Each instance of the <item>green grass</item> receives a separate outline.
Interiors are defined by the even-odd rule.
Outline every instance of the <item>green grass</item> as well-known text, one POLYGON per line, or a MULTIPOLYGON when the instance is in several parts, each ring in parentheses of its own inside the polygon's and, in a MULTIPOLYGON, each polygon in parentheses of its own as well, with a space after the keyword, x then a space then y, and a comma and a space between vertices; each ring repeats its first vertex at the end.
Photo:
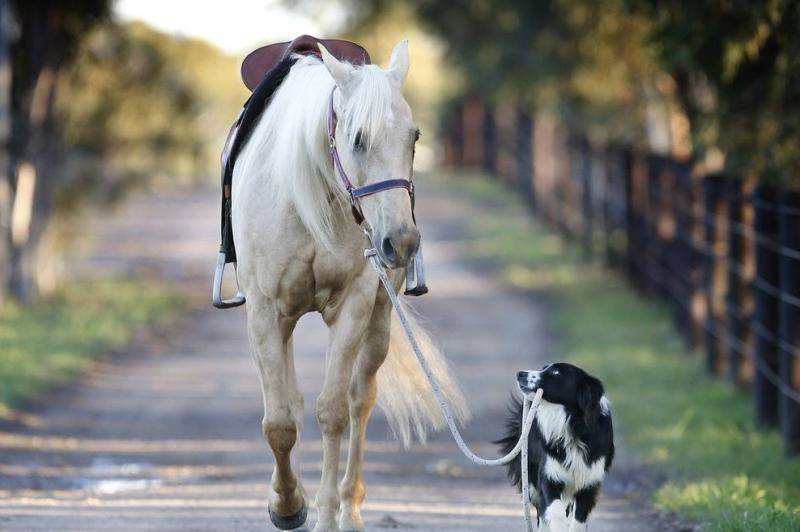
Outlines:
POLYGON ((112 279, 72 284, 56 295, 29 306, 6 305, 0 309, 0 416, 6 415, 13 406, 51 387, 68 381, 87 369, 92 361, 130 341, 135 331, 146 327, 165 323, 176 317, 183 305, 182 298, 159 283, 149 280, 136 279, 130 280, 112 279))
POLYGON ((582 259, 579 251, 549 232, 527 214, 519 199, 498 183, 478 176, 434 177, 434 187, 441 186, 473 199, 479 199, 490 216, 476 216, 472 225, 473 251, 476 259, 496 262, 506 281, 518 287, 543 294, 555 304, 552 325, 560 338, 555 357, 572 361, 604 379, 617 421, 628 445, 649 466, 659 469, 669 480, 652 494, 655 505, 674 511, 712 531, 800 531, 800 459, 783 459, 779 434, 755 429, 750 396, 705 373, 699 355, 690 353, 673 328, 666 308, 657 302, 640 298, 618 274, 582 259))

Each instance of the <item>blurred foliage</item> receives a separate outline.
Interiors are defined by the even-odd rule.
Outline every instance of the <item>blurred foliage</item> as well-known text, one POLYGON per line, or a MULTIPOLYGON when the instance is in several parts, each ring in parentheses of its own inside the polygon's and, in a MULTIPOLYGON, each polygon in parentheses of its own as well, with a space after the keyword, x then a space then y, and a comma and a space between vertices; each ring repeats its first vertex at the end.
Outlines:
POLYGON ((727 169, 737 173, 753 173, 771 180, 800 185, 800 3, 795 0, 758 0, 747 2, 710 1, 700 2, 668 2, 657 0, 627 0, 632 12, 643 15, 654 22, 650 42, 659 62, 676 81, 683 105, 690 119, 696 149, 700 152, 716 146, 727 156, 727 169))
POLYGON ((41 275, 58 251, 58 227, 81 218, 75 215, 84 204, 105 205, 124 196, 130 189, 155 183, 170 184, 216 182, 219 174, 219 156, 226 133, 248 95, 239 78, 239 60, 226 55, 204 41, 166 35, 140 23, 120 24, 111 19, 108 0, 38 0, 30 2, 13 2, 8 32, 11 75, 9 164, 0 195, 0 298, 2 302, 6 287, 11 298, 22 302, 34 298, 43 285, 41 275), (13 229, 8 212, 31 213, 17 218, 13 229), (21 170, 26 171, 18 194, 21 170))
POLYGON ((666 473, 667 482, 656 488, 655 504, 700 523, 703 530, 731 532, 760 531, 792 531, 800 529, 800 461, 783 458, 779 433, 759 430, 753 422, 751 397, 706 373, 702 357, 690 354, 672 324, 669 307, 637 296, 623 278, 587 260, 578 245, 570 245, 535 221, 520 196, 504 187, 499 181, 464 173, 427 180, 431 187, 441 187, 451 198, 454 193, 469 201, 472 222, 467 228, 471 258, 497 270, 509 284, 524 290, 533 291, 554 304, 553 328, 558 332, 557 347, 552 359, 573 362, 602 378, 626 442, 651 466, 666 473))
POLYGON ((0 90, 9 98, 0 98, 0 132, 8 137, 3 154, 5 169, 0 174, 0 297, 2 302, 7 292, 16 300, 25 301, 31 297, 35 286, 33 279, 38 259, 37 248, 50 223, 54 210, 54 196, 64 176, 62 154, 54 102, 57 94, 59 73, 69 67, 84 37, 92 28, 109 18, 110 6, 109 0, 15 0, 0 5, 0 90))
POLYGON ((421 141, 424 145, 434 140, 439 110, 449 97, 459 92, 460 81, 457 73, 444 67, 444 44, 440 38, 422 29, 416 22, 415 14, 410 5, 405 3, 395 3, 368 24, 364 24, 351 28, 344 38, 353 40, 364 46, 369 52, 374 63, 384 67, 388 65, 392 49, 396 43, 408 38, 411 69, 404 88, 404 95, 414 111, 414 118, 420 125, 423 135, 421 141))
POLYGON ((144 327, 167 324, 178 316, 178 312, 183 306, 182 299, 167 287, 151 279, 107 279, 72 283, 56 295, 27 306, 8 304, 0 308, 0 418, 19 401, 33 397, 46 389, 66 382, 87 369, 92 362, 112 349, 121 347, 130 341, 136 331, 144 327))
POLYGON ((623 139, 629 142, 640 142, 644 135, 646 106, 652 95, 663 88, 662 74, 643 42, 651 24, 646 17, 627 13, 622 0, 611 0, 601 3, 584 0, 547 0, 527 1, 505 0, 412 0, 401 2, 394 0, 352 0, 352 26, 359 32, 390 15, 399 3, 416 15, 416 22, 444 42, 446 62, 441 67, 461 81, 460 91, 450 96, 459 100, 463 95, 478 94, 495 102, 556 110, 568 125, 596 136, 623 139))
POLYGON ((159 32, 141 23, 119 24, 108 22, 87 36, 71 68, 64 71, 58 105, 65 142, 70 154, 70 179, 61 196, 62 205, 67 207, 93 190, 105 198, 118 197, 132 185, 156 181, 180 183, 217 179, 219 153, 227 130, 247 96, 238 74, 238 60, 225 55, 208 43, 195 39, 180 39, 159 32))
POLYGON ((415 0, 342 0, 351 7, 349 24, 358 31, 381 21, 401 5, 416 16, 416 22, 444 42, 448 69, 462 81, 462 95, 478 94, 500 104, 520 104, 555 110, 571 129, 589 133, 591 138, 620 140, 642 146, 649 131, 667 132, 674 152, 681 155, 692 153, 697 159, 721 153, 727 173, 738 176, 751 174, 784 183, 800 184, 800 2, 793 0, 757 0, 752 2, 635 0, 415 0))

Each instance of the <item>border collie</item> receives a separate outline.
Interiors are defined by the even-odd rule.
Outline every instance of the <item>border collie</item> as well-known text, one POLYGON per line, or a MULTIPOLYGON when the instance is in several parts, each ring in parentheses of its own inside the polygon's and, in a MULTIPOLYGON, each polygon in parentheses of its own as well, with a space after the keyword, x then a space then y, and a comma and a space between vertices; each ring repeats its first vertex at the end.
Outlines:
MULTIPOLYGON (((539 370, 520 371, 517 377, 519 388, 526 394, 533 394, 542 388, 543 394, 529 437, 529 468, 531 501, 537 509, 537 520, 540 531, 585 531, 587 519, 595 504, 605 474, 610 468, 614 455, 613 431, 610 406, 601 381, 575 366, 564 363, 553 363, 539 370)), ((511 451, 521 435, 522 402, 512 398, 505 436, 497 442, 503 455, 511 451)), ((507 465, 509 480, 521 491, 520 455, 507 465)))

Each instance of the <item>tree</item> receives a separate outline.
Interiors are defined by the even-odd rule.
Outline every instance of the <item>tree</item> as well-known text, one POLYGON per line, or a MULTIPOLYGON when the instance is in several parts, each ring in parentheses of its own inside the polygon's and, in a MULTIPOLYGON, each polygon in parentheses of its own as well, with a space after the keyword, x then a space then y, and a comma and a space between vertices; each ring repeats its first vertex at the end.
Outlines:
POLYGON ((690 119, 695 150, 701 154, 711 149, 719 149, 726 156, 726 170, 734 174, 750 174, 786 184, 800 185, 800 40, 800 4, 795 0, 760 0, 748 2, 670 2, 655 0, 628 0, 630 11, 644 14, 655 22, 650 41, 661 65, 676 81, 680 101, 690 119))
POLYGON ((228 128, 248 94, 238 75, 238 61, 200 40, 171 37, 141 23, 119 24, 98 11, 92 22, 74 20, 76 13, 61 11, 78 5, 67 3, 49 5, 43 17, 28 11, 28 4, 18 6, 19 37, 13 44, 15 50, 14 125, 17 132, 6 182, 13 195, 13 207, 0 212, 14 212, 13 223, 4 224, 3 240, 11 250, 9 259, 0 263, 13 266, 3 285, 9 287, 14 298, 25 300, 36 294, 47 265, 53 264, 52 236, 72 232, 81 219, 76 215, 85 204, 110 205, 136 187, 156 182, 183 183, 217 179, 220 150, 228 128), (70 33, 68 49, 54 52, 49 48, 57 45, 54 31, 70 33), (36 39, 36 33, 44 31, 47 35, 36 39), (48 16, 57 20, 45 25, 48 16))
POLYGON ((463 81, 461 98, 466 94, 476 94, 493 101, 499 101, 558 112, 566 124, 578 129, 595 131, 598 136, 636 142, 643 138, 646 109, 655 99, 660 105, 671 96, 663 87, 660 69, 644 44, 651 24, 647 17, 626 11, 623 0, 612 0, 601 3, 585 0, 454 0, 450 1, 430 0, 352 0, 350 31, 359 34, 402 5, 417 15, 417 22, 445 42, 447 61, 453 73, 463 81))
POLYGON ((10 124, 11 135, 8 147, 8 166, 5 172, 6 188, 11 198, 11 219, 3 236, 8 252, 8 276, 4 283, 13 297, 24 301, 30 296, 31 284, 30 273, 39 240, 45 229, 53 208, 53 199, 59 177, 59 151, 55 107, 59 73, 72 56, 86 32, 109 14, 109 1, 103 0, 12 0, 11 5, 17 36, 10 44, 11 73, 10 124))
MULTIPOLYGON (((449 61, 465 81, 464 90, 490 99, 523 102, 557 111, 564 122, 583 131, 597 131, 598 135, 638 143, 657 106, 667 111, 666 128, 676 140, 699 160, 712 161, 706 154, 720 154, 729 175, 755 175, 771 181, 800 186, 800 25, 800 3, 795 0, 759 0, 748 2, 653 0, 610 0, 604 3, 587 0, 407 0, 419 23, 446 42, 449 61)), ((350 0, 353 26, 357 28, 370 25, 397 4, 399 0, 350 0)))

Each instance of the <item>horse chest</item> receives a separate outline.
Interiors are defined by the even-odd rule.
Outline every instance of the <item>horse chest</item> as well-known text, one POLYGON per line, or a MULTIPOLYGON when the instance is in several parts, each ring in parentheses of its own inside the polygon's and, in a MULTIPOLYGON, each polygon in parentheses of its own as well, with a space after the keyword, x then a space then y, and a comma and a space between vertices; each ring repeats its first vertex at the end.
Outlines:
POLYGON ((322 311, 339 305, 355 277, 354 273, 361 269, 353 257, 328 254, 318 254, 314 256, 297 256, 285 262, 276 276, 268 276, 277 279, 276 293, 283 315, 298 316, 310 311, 322 311))

